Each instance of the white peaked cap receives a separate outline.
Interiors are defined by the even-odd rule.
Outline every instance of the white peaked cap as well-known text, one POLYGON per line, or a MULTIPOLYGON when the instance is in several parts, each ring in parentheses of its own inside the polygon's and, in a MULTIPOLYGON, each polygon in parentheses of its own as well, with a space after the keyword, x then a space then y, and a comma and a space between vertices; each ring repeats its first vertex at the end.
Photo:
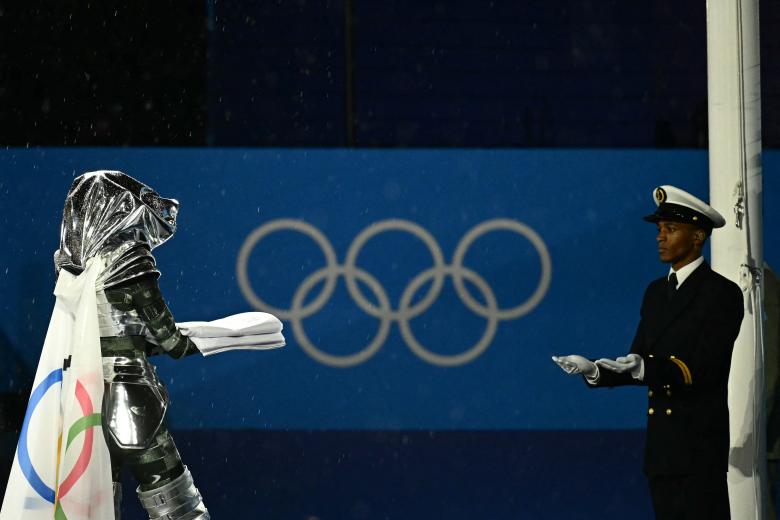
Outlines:
POLYGON ((643 218, 648 221, 655 222, 662 220, 669 220, 690 223, 705 228, 719 228, 725 226, 725 219, 721 214, 709 205, 698 198, 683 190, 670 185, 664 185, 654 189, 653 197, 657 207, 656 212, 643 218))

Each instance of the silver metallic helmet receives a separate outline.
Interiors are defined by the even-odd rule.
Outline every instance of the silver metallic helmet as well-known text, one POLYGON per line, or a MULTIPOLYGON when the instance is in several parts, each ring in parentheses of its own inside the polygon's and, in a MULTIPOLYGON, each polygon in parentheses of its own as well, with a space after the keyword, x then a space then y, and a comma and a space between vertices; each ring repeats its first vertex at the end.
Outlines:
POLYGON ((106 260, 106 268, 97 281, 105 288, 148 273, 159 275, 151 250, 168 240, 176 231, 177 200, 160 197, 154 190, 133 178, 119 171, 97 171, 85 173, 74 180, 66 198, 61 227, 60 246, 53 256, 57 272, 63 268, 75 274, 80 274, 88 259, 100 256, 106 260))

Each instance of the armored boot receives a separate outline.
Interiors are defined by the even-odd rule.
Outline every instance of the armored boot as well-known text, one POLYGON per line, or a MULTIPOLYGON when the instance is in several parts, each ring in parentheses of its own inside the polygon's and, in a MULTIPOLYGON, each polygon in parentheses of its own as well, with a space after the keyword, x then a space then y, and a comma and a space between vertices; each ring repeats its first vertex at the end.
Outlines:
POLYGON ((150 520, 210 520, 210 516, 202 500, 200 493, 194 485, 190 472, 185 465, 184 473, 172 481, 159 488, 146 491, 138 490, 139 499, 149 515, 150 520))

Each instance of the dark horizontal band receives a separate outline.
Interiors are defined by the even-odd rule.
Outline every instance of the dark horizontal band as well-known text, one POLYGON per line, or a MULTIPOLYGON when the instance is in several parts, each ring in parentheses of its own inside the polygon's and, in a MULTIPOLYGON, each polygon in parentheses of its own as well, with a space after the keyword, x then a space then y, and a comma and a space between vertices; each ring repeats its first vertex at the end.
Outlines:
POLYGON ((661 203, 653 214, 643 217, 644 220, 650 222, 669 221, 693 224, 710 232, 714 228, 714 223, 705 215, 688 207, 670 203, 661 203))

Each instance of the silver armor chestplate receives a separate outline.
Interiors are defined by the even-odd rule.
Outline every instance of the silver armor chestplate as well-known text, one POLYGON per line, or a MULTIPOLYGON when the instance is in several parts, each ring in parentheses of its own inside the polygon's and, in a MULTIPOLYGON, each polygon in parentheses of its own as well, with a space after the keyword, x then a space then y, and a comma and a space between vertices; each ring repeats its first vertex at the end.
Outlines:
POLYGON ((147 335, 148 329, 132 305, 132 300, 130 295, 126 293, 122 293, 112 292, 113 301, 109 301, 105 291, 101 290, 96 292, 97 302, 97 308, 99 331, 100 337, 143 336, 147 335), (123 298, 119 302, 118 298, 123 298))
POLYGON ((162 424, 169 402, 167 390, 156 374, 155 368, 142 353, 139 357, 103 356, 103 373, 105 384, 103 407, 104 421, 113 440, 119 447, 127 449, 144 449, 151 443, 162 424))

